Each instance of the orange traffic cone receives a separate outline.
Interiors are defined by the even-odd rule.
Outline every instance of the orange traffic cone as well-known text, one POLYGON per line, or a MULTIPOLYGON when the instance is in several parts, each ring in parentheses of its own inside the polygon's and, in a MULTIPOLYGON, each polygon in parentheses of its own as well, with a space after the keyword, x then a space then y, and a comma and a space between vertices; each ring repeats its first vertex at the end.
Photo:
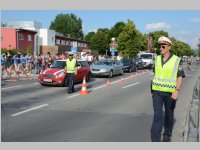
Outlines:
POLYGON ((130 79, 133 79, 133 75, 131 73, 130 75, 130 79))
POLYGON ((143 69, 142 72, 143 75, 145 73, 143 69))
POLYGON ((106 82, 106 87, 110 87, 111 85, 108 79, 106 82))
POLYGON ((87 91, 86 78, 84 75, 82 86, 82 88, 80 92, 80 95, 88 95, 90 93, 87 91))
POLYGON ((121 78, 120 79, 120 83, 122 83, 122 85, 125 81, 123 77, 121 78))

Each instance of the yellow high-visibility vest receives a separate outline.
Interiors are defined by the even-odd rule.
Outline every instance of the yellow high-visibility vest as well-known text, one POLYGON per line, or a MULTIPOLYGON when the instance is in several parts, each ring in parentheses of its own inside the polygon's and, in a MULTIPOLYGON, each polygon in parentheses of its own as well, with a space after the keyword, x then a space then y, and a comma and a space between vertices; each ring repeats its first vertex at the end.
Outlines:
POLYGON ((67 65, 66 69, 67 67, 67 73, 75 73, 76 69, 76 59, 74 58, 70 61, 68 58, 66 61, 66 67, 67 65))
POLYGON ((177 76, 178 68, 180 60, 180 58, 178 56, 174 55, 162 66, 162 59, 161 55, 160 55, 156 57, 155 66, 155 70, 154 77, 152 83, 152 90, 160 91, 165 92, 169 92, 171 93, 175 91, 177 83, 177 76))

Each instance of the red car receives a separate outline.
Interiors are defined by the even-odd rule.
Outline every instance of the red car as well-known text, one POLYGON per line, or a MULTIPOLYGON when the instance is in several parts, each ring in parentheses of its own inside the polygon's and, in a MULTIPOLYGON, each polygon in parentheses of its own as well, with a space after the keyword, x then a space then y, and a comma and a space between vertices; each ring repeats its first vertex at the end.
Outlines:
MULTIPOLYGON (((50 66, 51 67, 41 71, 38 77, 38 81, 39 81, 41 85, 53 85, 66 86, 68 85, 66 76, 67 74, 65 70, 66 66, 66 60, 57 60, 50 66)), ((76 76, 75 74, 74 82, 80 82, 82 81, 84 76, 86 76, 86 81, 88 82, 90 80, 91 74, 89 65, 86 61, 80 60, 77 61, 78 67, 78 72, 76 76)))

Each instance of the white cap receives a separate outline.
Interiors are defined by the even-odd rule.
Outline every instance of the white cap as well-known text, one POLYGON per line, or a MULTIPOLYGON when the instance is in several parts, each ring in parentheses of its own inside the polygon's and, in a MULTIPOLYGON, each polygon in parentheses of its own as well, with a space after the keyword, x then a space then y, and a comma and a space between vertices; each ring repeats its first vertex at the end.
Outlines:
POLYGON ((72 52, 68 52, 69 55, 74 55, 74 53, 72 52))
POLYGON ((172 45, 172 43, 170 39, 164 36, 160 37, 158 40, 158 44, 168 44, 172 45))

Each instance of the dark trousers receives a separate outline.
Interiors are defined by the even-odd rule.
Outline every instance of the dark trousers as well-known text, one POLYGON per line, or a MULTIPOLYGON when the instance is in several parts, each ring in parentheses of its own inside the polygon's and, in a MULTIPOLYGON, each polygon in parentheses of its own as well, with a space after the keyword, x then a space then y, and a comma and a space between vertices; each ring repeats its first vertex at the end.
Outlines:
POLYGON ((176 103, 176 101, 171 98, 171 94, 166 94, 160 95, 162 94, 153 93, 152 95, 153 99, 153 103, 154 115, 153 121, 151 129, 151 138, 152 142, 160 142, 161 140, 161 135, 163 123, 163 118, 164 120, 164 136, 171 136, 173 127, 174 119, 174 110, 176 103), (164 119, 163 117, 163 104, 164 106, 165 110, 164 119))
POLYGON ((68 87, 68 93, 70 93, 74 92, 74 78, 75 74, 73 73, 67 73, 67 77, 68 87))

